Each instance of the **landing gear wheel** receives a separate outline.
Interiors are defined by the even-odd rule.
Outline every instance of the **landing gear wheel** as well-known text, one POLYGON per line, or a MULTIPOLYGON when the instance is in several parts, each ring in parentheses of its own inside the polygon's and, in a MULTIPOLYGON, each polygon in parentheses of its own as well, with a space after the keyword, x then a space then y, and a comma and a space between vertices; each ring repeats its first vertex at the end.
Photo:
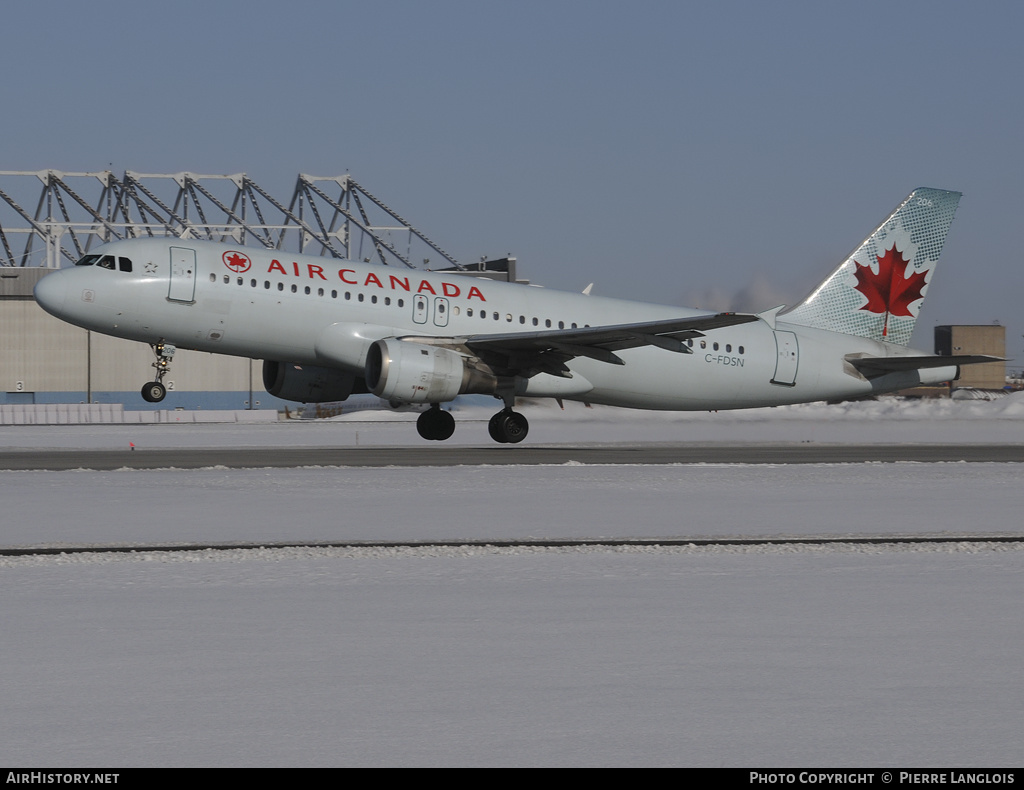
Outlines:
POLYGON ((421 437, 428 440, 444 441, 450 438, 455 430, 455 421, 451 414, 442 410, 438 407, 432 407, 420 415, 417 420, 417 429, 421 437))
POLYGON ((167 387, 161 383, 170 370, 170 364, 176 350, 174 345, 162 342, 150 344, 156 357, 156 361, 152 365, 156 370, 156 380, 146 383, 141 390, 141 395, 146 402, 155 403, 162 401, 166 397, 167 387))
POLYGON ((151 403, 161 402, 166 397, 166 388, 161 382, 155 381, 146 384, 142 387, 141 394, 144 400, 151 403))
POLYGON ((488 429, 491 438, 500 443, 518 443, 525 439, 529 430, 528 420, 522 414, 506 409, 493 416, 489 422, 488 429))
POLYGON ((507 440, 504 435, 500 426, 500 422, 504 415, 504 412, 499 412, 490 418, 488 426, 488 431, 490 436, 495 442, 502 443, 507 443, 507 440))

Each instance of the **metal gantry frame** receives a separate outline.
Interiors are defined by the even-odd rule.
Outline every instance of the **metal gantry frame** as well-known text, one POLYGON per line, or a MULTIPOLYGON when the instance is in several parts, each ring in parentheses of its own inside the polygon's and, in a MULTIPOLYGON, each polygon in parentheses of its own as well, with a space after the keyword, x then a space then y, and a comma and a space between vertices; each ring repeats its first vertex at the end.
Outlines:
POLYGON ((299 174, 288 205, 243 173, 231 175, 208 175, 192 173, 154 174, 126 171, 119 179, 112 171, 66 172, 49 169, 37 171, 0 171, 0 266, 41 266, 58 269, 64 260, 75 262, 94 246, 116 240, 149 236, 166 236, 259 245, 265 248, 418 268, 467 268, 348 175, 326 177, 299 174), (30 212, 17 199, 34 206, 30 212))

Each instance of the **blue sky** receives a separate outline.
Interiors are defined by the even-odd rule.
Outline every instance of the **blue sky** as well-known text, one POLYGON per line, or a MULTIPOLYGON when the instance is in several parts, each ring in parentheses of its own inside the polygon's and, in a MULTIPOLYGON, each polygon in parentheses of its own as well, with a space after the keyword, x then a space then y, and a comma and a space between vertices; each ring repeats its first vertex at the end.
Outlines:
POLYGON ((463 261, 513 252, 520 260, 520 275, 547 286, 577 290, 594 281, 596 293, 693 306, 761 309, 801 298, 916 185, 955 189, 965 193, 914 342, 929 349, 934 323, 1005 323, 1009 354, 1024 368, 1024 279, 1017 236, 1024 212, 1021 147, 1024 5, 1018 3, 896 2, 827 3, 681 2, 298 2, 10 2, 3 4, 0 61, 5 118, 0 168, 163 172, 248 173, 263 185, 287 195, 298 172, 332 176, 347 171, 463 261))

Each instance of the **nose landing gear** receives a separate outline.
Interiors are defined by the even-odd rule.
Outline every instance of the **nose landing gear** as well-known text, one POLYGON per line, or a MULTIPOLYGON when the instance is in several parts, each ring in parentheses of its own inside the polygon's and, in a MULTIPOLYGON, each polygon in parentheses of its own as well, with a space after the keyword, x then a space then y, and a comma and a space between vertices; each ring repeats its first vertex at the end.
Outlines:
POLYGON ((150 344, 156 356, 156 360, 152 365, 156 370, 156 379, 145 384, 141 390, 142 397, 146 402, 156 403, 161 401, 165 398, 167 390, 162 381, 169 371, 171 361, 176 350, 175 346, 161 342, 156 344, 150 344))

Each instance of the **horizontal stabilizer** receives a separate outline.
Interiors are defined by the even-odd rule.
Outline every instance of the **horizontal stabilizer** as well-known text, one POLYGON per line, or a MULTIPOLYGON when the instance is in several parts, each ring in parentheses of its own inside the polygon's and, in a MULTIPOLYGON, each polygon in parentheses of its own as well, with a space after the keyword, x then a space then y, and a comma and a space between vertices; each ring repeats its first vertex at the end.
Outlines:
POLYGON ((868 378, 886 373, 908 371, 951 366, 958 366, 1007 361, 1001 357, 982 355, 934 356, 922 356, 862 357, 847 356, 845 360, 868 378))

